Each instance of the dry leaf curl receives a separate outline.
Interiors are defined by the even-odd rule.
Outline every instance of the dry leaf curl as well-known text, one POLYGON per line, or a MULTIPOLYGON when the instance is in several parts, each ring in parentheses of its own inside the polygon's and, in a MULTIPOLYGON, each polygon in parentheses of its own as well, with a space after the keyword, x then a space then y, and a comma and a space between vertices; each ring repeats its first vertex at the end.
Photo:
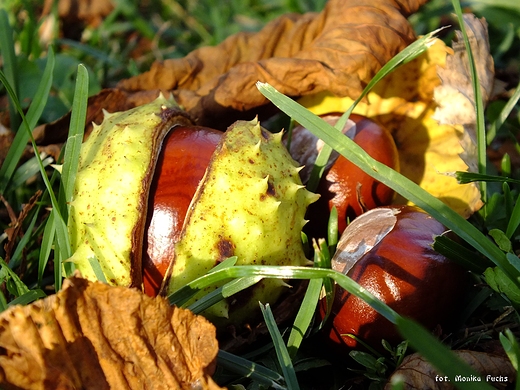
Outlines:
MULTIPOLYGON (((343 96, 357 97, 364 87, 384 64, 416 38, 406 18, 428 0, 366 0, 361 3, 357 0, 329 0, 322 13, 288 14, 271 21, 258 33, 242 32, 231 36, 217 46, 198 48, 183 58, 154 63, 149 71, 135 77, 121 81, 115 88, 105 90, 90 98, 86 124, 102 121, 102 108, 110 112, 121 111, 149 102, 156 98, 159 90, 165 93, 171 92, 177 100, 199 124, 224 130, 237 119, 251 120, 257 114, 262 120, 276 112, 256 88, 255 83, 259 81, 268 82, 285 94, 295 97, 327 91, 343 96)), ((70 115, 55 123, 39 129, 35 137, 41 142, 47 144, 52 137, 56 143, 56 134, 64 142, 70 115)))
POLYGON ((256 90, 255 81, 268 82, 284 94, 291 96, 301 96, 326 90, 341 96, 357 96, 380 68, 396 54, 415 39, 414 33, 405 17, 417 10, 426 0, 366 0, 361 3, 355 0, 329 0, 321 14, 309 13, 303 15, 289 14, 276 19, 267 25, 258 33, 241 33, 233 35, 216 47, 204 47, 194 51, 184 58, 155 63, 150 71, 119 83, 118 87, 130 91, 137 91, 158 89, 172 91, 178 102, 197 118, 201 124, 219 126, 221 115, 229 110, 247 111, 267 103, 266 99, 256 90))
MULTIPOLYGON (((478 172, 477 161, 476 119, 475 102, 468 57, 461 31, 457 31, 452 45, 453 53, 446 58, 446 66, 438 68, 438 74, 441 84, 434 89, 434 99, 437 105, 433 118, 441 125, 450 125, 462 127, 463 133, 462 145, 464 150, 461 156, 468 165, 471 172, 478 172)), ((476 60, 475 63, 480 81, 481 92, 484 103, 488 102, 492 96, 495 83, 494 62, 490 52, 487 23, 484 18, 480 19, 471 14, 463 14, 469 41, 476 60)))
POLYGON ((55 295, 27 306, 15 306, 0 315, 0 387, 7 390, 16 388, 35 389, 219 389, 211 377, 218 348, 213 325, 203 318, 187 310, 170 307, 167 301, 161 298, 151 298, 133 289, 113 287, 100 283, 93 283, 78 277, 73 277, 64 283, 64 289, 55 295))

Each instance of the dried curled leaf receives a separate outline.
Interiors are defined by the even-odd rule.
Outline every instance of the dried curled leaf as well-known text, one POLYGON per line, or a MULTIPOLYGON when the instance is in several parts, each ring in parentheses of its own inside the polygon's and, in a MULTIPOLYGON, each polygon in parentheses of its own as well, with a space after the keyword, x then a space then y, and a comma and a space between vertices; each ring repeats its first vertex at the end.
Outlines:
MULTIPOLYGON (((297 97, 327 90, 342 96, 357 97, 364 87, 381 67, 396 54, 415 39, 415 35, 406 17, 416 11, 427 0, 366 0, 361 3, 357 0, 329 0, 322 13, 292 14, 284 15, 270 22, 258 33, 243 32, 233 35, 215 47, 205 47, 195 50, 183 58, 156 62, 148 72, 120 82, 116 88, 103 91, 90 99, 86 123, 101 121, 101 107, 110 112, 121 111, 152 101, 160 91, 172 92, 176 100, 200 124, 224 130, 237 119, 249 119, 263 113, 273 114, 273 108, 254 86, 257 81, 267 82, 289 96, 297 97)), ((57 133, 56 127, 64 133, 62 121, 39 134, 40 140, 57 133)))
MULTIPOLYGON (((408 390, 418 389, 447 390, 455 389, 452 383, 447 381, 444 376, 439 374, 430 363, 425 360, 420 354, 416 353, 406 357, 398 368, 389 379, 388 383, 384 390, 392 388, 390 384, 393 378, 399 376, 404 380, 404 385, 403 389, 408 390)), ((488 383, 498 388, 505 388, 508 384, 513 383, 516 377, 516 372, 509 360, 506 356, 496 355, 490 353, 465 350, 452 351, 462 360, 467 363, 477 371, 480 375, 480 380, 488 383)), ((478 379, 473 378, 473 383, 478 379)))
MULTIPOLYGON (((474 93, 470 74, 468 58, 461 31, 456 31, 456 38, 452 45, 453 53, 446 58, 446 68, 438 68, 438 75, 441 80, 442 84, 435 88, 434 96, 439 105, 434 118, 443 124, 465 125, 475 133, 475 124, 474 93), (457 110, 452 109, 455 104, 457 110)), ((480 79, 481 92, 483 99, 486 103, 492 95, 494 83, 494 62, 491 55, 486 20, 477 18, 471 14, 463 14, 472 51, 476 60, 477 72, 480 79)))
MULTIPOLYGON (((434 98, 438 105, 432 118, 442 125, 452 125, 462 127, 463 131, 462 145, 464 149, 462 156, 470 171, 477 172, 476 127, 476 120, 475 101, 467 52, 461 32, 457 30, 456 37, 452 45, 453 53, 446 58, 446 67, 438 69, 438 75, 442 83, 434 89, 434 98)), ((493 93, 494 81, 494 62, 491 55, 486 20, 477 18, 471 14, 464 14, 464 19, 470 44, 476 61, 477 73, 479 77, 483 101, 487 102, 493 93)))
POLYGON ((380 67, 414 39, 414 34, 404 15, 408 15, 419 7, 424 1, 410 0, 391 1, 385 0, 367 0, 362 3, 352 0, 330 0, 321 14, 308 13, 304 15, 289 14, 274 20, 258 33, 239 33, 229 38, 216 47, 205 47, 194 51, 184 58, 155 63, 150 71, 136 77, 123 81, 118 85, 123 89, 134 91, 153 89, 173 90, 177 101, 204 123, 210 115, 215 115, 217 107, 246 111, 266 103, 265 98, 256 90, 255 82, 260 81, 269 83, 288 96, 300 96, 327 90, 342 96, 357 96, 380 67))
POLYGON ((170 307, 166 300, 159 298, 150 298, 133 289, 113 287, 100 283, 93 283, 78 277, 73 277, 64 283, 64 289, 55 295, 27 306, 15 306, 0 315, 0 386, 4 389, 70 389, 74 388, 91 389, 219 389, 210 376, 218 349, 214 327, 205 319, 187 310, 170 307))
MULTIPOLYGON (((465 82, 457 84, 452 80, 460 80, 467 66, 467 56, 461 54, 461 47, 456 42, 454 50, 449 49, 442 41, 438 40, 423 55, 397 69, 378 83, 367 97, 367 101, 359 103, 353 112, 369 117, 380 123, 392 132, 399 151, 401 173, 447 204, 464 217, 468 217, 482 206, 480 191, 475 184, 460 185, 450 172, 472 170, 476 162, 476 157, 469 133, 475 126, 474 106, 472 100, 466 100, 470 105, 461 105, 471 89, 467 76, 465 82), (439 107, 445 107, 441 117, 448 118, 448 113, 465 112, 467 117, 440 122, 439 107), (438 93, 439 88, 449 89, 459 98, 457 102, 452 101, 444 102, 444 95, 438 93), (467 113, 473 109, 472 117, 467 113)), ((300 102, 316 114, 346 111, 354 101, 348 97, 338 97, 330 93, 322 93, 302 98, 300 102)), ((491 91, 494 79, 492 60, 488 47, 480 41, 475 57, 482 74, 481 81, 483 90, 491 91)), ((484 24, 472 24, 478 37, 477 41, 487 40, 487 30, 476 30, 484 24)), ((405 203, 406 200, 398 198, 395 203, 405 203)), ((489 97, 489 93, 485 93, 484 98, 489 97)))

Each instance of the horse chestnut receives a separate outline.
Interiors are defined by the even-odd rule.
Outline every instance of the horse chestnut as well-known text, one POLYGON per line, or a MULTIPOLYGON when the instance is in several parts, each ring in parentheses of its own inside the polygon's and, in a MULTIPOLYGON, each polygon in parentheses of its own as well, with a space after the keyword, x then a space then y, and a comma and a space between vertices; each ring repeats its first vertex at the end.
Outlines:
MULTIPOLYGON (((333 269, 346 274, 401 315, 412 318, 431 330, 438 324, 445 326, 453 315, 460 302, 460 297, 467 280, 466 272, 460 267, 432 249, 434 236, 445 233, 445 227, 426 213, 414 206, 389 206, 374 209, 365 213, 354 220, 344 232, 338 244, 338 248, 332 260, 333 269)), ((365 302, 337 286, 331 313, 331 324, 328 337, 335 343, 353 348, 358 346, 357 341, 347 335, 354 335, 375 348, 380 348, 382 339, 396 343, 400 338, 395 327, 365 302)), ((324 301, 319 308, 323 316, 324 310, 324 301)))
MULTIPOLYGON (((318 196, 307 191, 299 177, 300 168, 282 144, 281 134, 273 134, 262 128, 257 120, 238 121, 223 133, 193 126, 186 114, 172 101, 161 96, 153 102, 124 112, 106 114, 102 124, 95 127, 81 149, 76 180, 70 204, 68 226, 73 254, 68 261, 87 278, 93 280, 103 277, 109 284, 143 288, 150 296, 158 293, 171 294, 196 278, 204 275, 228 257, 237 256, 237 264, 302 265, 307 263, 301 240, 301 231, 306 221, 304 217, 307 208, 318 196)), ((206 310, 205 314, 236 323, 251 318, 251 310, 258 310, 258 301, 273 303, 287 286, 283 281, 270 279, 258 282, 243 295, 223 300, 206 310)), ((193 298, 192 302, 218 287, 213 284, 193 298)))
MULTIPOLYGON (((314 236, 322 236, 326 228, 330 211, 335 206, 338 212, 338 227, 340 234, 345 228, 348 220, 352 220, 366 210, 390 204, 394 195, 394 191, 373 178, 344 157, 334 151, 328 164, 324 175, 316 191, 322 196, 318 201, 309 207, 308 216, 310 222, 308 226, 310 234, 314 236)), ((399 169, 399 158, 396 145, 389 131, 368 118, 352 113, 342 132, 359 145, 372 157, 378 161, 394 169, 399 169)), ((290 149, 294 158, 303 164, 308 164, 308 168, 301 171, 305 180, 310 174, 309 170, 323 144, 302 126, 296 126, 293 130, 293 138, 290 149), (309 150, 309 145, 316 147, 309 150)), ((337 113, 322 115, 322 119, 333 125, 339 120, 341 114, 337 113)))
POLYGON ((179 239, 188 208, 199 184, 203 177, 223 133, 207 127, 191 126, 178 126, 173 128, 164 140, 156 167, 150 190, 146 230, 146 239, 143 260, 143 276, 144 290, 148 295, 155 296, 159 291, 165 275, 174 253, 175 244, 179 239))

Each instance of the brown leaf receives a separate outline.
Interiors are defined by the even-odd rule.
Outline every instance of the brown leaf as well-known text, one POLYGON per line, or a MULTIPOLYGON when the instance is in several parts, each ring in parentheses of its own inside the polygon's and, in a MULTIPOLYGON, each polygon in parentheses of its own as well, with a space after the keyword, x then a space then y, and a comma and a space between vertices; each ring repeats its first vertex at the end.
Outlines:
MULTIPOLYGON (((326 90, 342 96, 357 97, 364 87, 381 67, 396 54, 416 38, 406 18, 428 0, 366 0, 362 4, 357 0, 330 0, 321 13, 289 14, 278 18, 269 23, 258 33, 243 32, 233 35, 215 47, 205 47, 195 50, 183 58, 154 63, 149 72, 120 82, 115 89, 103 91, 89 100, 87 123, 100 120, 102 107, 110 112, 126 110, 140 104, 148 103, 157 97, 160 89, 163 93, 171 92, 177 100, 199 124, 224 130, 237 119, 251 119, 256 115, 269 116, 276 112, 254 86, 257 81, 268 82, 285 94, 295 97, 311 94, 326 90)), ((41 142, 49 143, 46 136, 58 131, 62 143, 69 119, 68 116, 50 126, 52 131, 42 127, 39 132, 41 142)))
MULTIPOLYGON (((453 52, 446 59, 446 66, 438 68, 438 75, 442 83, 434 89, 434 99, 438 105, 433 116, 441 125, 457 125, 463 127, 463 135, 462 143, 464 150, 462 157, 472 172, 478 172, 476 142, 476 123, 475 100, 467 54, 461 31, 456 31, 456 38, 452 44, 453 52)), ((484 19, 479 19, 471 14, 465 14, 464 19, 468 36, 475 62, 477 73, 479 77, 483 101, 485 106, 492 94, 495 80, 494 63, 490 51, 487 24, 484 19)))
MULTIPOLYGON (((400 375, 404 380, 404 389, 408 390, 417 389, 446 390, 450 390, 455 388, 451 383, 444 380, 444 375, 440 375, 429 362, 424 359, 421 355, 416 353, 407 356, 397 370, 392 374, 385 389, 391 389, 391 384, 392 379, 400 375)), ((498 388, 504 388, 515 380, 516 373, 509 360, 506 356, 467 350, 452 351, 461 359, 467 363, 479 373, 482 382, 486 382, 498 388)))
POLYGON ((151 298, 133 289, 113 287, 100 283, 92 283, 79 277, 73 277, 64 283, 64 289, 55 295, 27 306, 14 306, 0 315, 0 387, 7 389, 21 388, 28 389, 70 389, 74 388, 91 389, 219 389, 210 377, 218 349, 214 327, 205 319, 187 310, 170 307, 167 301, 161 298, 151 298))
MULTIPOLYGON (((452 44, 453 51, 446 59, 446 67, 439 67, 438 74, 442 84, 436 87, 434 91, 434 97, 438 104, 434 118, 442 124, 456 125, 461 124, 470 125, 474 133, 475 121, 474 95, 469 67, 469 61, 461 31, 456 30, 456 38, 452 44)), ((490 51, 487 24, 485 20, 476 18, 474 14, 464 14, 464 19, 477 70, 479 76, 483 101, 487 102, 492 93, 494 82, 494 63, 490 51)))
POLYGON ((303 15, 289 14, 276 19, 255 34, 245 32, 233 35, 216 47, 204 47, 194 51, 184 58, 155 63, 150 71, 119 83, 119 87, 131 91, 158 89, 172 91, 179 103, 192 113, 201 124, 219 126, 219 119, 225 110, 247 111, 266 104, 266 100, 255 88, 256 81, 268 82, 281 92, 290 96, 301 96, 326 90, 341 96, 357 96, 380 68, 415 38, 413 31, 405 17, 419 8, 425 0, 367 0, 361 4, 356 0, 330 0, 320 14, 308 13, 303 15))

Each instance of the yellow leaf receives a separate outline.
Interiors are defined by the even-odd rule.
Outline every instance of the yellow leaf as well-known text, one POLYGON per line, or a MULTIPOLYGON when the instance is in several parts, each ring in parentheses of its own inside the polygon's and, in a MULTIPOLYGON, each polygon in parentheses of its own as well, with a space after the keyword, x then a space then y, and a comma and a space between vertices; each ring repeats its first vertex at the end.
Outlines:
MULTIPOLYGON (((368 95, 366 100, 358 104, 353 112, 369 117, 387 128, 392 134, 399 150, 401 173, 447 204, 464 217, 468 217, 481 207, 480 192, 475 184, 460 185, 451 174, 455 171, 468 171, 468 166, 461 156, 464 150, 461 144, 464 134, 463 125, 440 125, 433 117, 438 104, 434 99, 434 91, 442 82, 437 74, 438 68, 446 66, 446 58, 454 52, 438 39, 428 50, 419 57, 397 69, 378 83, 368 95)), ((302 98, 299 102, 318 115, 330 112, 344 112, 352 105, 353 99, 346 97, 337 97, 327 92, 302 98)), ((407 203, 404 199, 397 197, 394 203, 407 203)))

